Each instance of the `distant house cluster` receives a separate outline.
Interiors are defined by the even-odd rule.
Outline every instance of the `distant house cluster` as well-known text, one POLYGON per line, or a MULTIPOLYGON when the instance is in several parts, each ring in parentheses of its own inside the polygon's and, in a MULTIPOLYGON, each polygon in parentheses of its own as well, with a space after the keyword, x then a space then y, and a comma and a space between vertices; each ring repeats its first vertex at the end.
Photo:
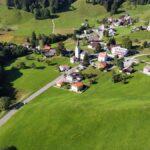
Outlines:
POLYGON ((141 26, 135 27, 132 29, 132 32, 143 31, 150 31, 150 21, 147 27, 145 26, 146 27, 141 26))
POLYGON ((82 93, 85 89, 87 87, 83 84, 82 80, 85 78, 78 72, 74 71, 66 75, 63 81, 61 80, 56 83, 56 87, 66 89, 70 91, 82 93))
POLYGON ((129 14, 125 14, 120 17, 116 19, 117 18, 109 17, 107 18, 107 22, 113 26, 116 27, 129 25, 133 25, 135 21, 129 14))

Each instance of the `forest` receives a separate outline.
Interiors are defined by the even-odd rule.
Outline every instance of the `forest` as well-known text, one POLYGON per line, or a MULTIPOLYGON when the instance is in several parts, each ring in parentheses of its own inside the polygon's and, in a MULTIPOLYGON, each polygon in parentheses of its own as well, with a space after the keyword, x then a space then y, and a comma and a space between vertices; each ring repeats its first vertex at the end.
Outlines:
POLYGON ((107 11, 112 13, 113 14, 117 13, 118 8, 125 2, 128 1, 132 4, 135 5, 141 5, 150 4, 150 0, 86 0, 87 3, 90 3, 94 5, 97 4, 103 5, 106 9, 107 11))
MULTIPOLYGON (((7 6, 10 10, 10 8, 15 8, 24 10, 30 12, 34 14, 36 19, 42 19, 53 18, 55 13, 64 11, 68 10, 71 4, 77 0, 7 0, 7 6)), ((117 13, 118 9, 125 1, 129 1, 133 4, 136 5, 141 4, 139 5, 149 4, 150 2, 150 0, 86 0, 87 3, 90 3, 94 5, 99 4, 104 6, 108 12, 110 12, 113 14, 117 13)))
POLYGON ((31 12, 34 14, 36 19, 44 19, 53 17, 52 14, 59 12, 61 12, 67 10, 69 8, 70 4, 71 4, 76 0, 7 0, 7 6, 9 9, 12 8, 22 9, 26 11, 31 12))
POLYGON ((5 76, 6 72, 4 68, 5 65, 10 62, 16 59, 17 58, 28 54, 28 49, 22 46, 17 45, 12 43, 0 43, 0 112, 4 110, 6 110, 10 108, 10 104, 11 105, 13 100, 15 100, 15 90, 12 86, 11 83, 7 83, 7 85, 3 84, 5 83, 5 76))

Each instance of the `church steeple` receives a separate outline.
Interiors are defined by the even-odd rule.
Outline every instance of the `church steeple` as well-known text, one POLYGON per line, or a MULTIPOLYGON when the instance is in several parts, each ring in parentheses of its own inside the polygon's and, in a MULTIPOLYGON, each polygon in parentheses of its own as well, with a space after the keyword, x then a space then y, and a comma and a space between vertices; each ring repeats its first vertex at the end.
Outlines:
POLYGON ((80 43, 78 39, 77 42, 75 49, 75 57, 79 59, 80 59, 80 43))

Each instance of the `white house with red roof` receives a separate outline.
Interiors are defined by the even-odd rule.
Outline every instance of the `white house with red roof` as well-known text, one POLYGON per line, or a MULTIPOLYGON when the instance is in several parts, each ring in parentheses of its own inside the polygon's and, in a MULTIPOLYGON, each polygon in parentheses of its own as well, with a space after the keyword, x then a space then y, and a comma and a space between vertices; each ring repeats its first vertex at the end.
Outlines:
POLYGON ((98 57, 98 61, 101 62, 106 62, 108 58, 108 56, 106 52, 102 52, 100 53, 99 53, 98 57))
POLYGON ((71 85, 71 91, 78 92, 82 90, 84 86, 85 85, 81 82, 76 82, 78 83, 75 83, 71 85))

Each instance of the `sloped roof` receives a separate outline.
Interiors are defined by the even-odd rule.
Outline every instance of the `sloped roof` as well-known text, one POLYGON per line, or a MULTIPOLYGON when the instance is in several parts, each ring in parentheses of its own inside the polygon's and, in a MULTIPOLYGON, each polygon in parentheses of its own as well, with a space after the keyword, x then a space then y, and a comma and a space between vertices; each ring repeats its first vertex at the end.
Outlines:
POLYGON ((82 87, 83 85, 83 83, 82 82, 79 82, 72 84, 72 86, 77 87, 82 87))

